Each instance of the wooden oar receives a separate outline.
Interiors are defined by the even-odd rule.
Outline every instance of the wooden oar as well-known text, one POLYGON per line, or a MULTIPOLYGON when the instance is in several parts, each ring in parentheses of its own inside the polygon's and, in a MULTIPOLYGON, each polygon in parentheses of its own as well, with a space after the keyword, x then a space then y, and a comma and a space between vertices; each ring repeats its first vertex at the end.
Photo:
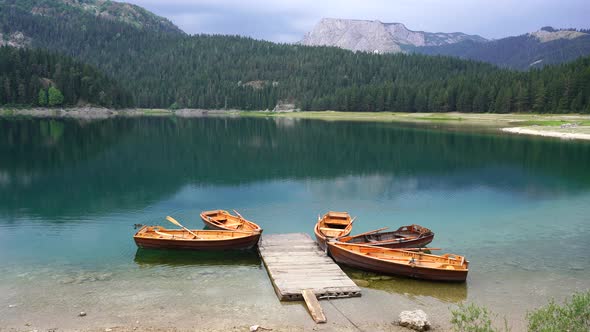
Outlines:
POLYGON ((353 238, 357 238, 358 237, 375 233, 388 229, 390 227, 384 227, 379 229, 378 229, 362 233, 357 235, 351 236, 347 236, 338 238, 338 240, 342 239, 346 239, 349 240, 353 238))
POLYGON ((176 220, 170 216, 167 216, 166 219, 170 222, 180 227, 194 236, 196 237, 194 238, 200 239, 200 237, 193 232, 187 228, 185 227, 176 220))
POLYGON ((404 250, 411 251, 425 251, 438 250, 442 250, 442 248, 430 248, 424 247, 426 248, 391 248, 394 249, 404 250))
POLYGON ((239 212, 238 212, 234 209, 233 208, 233 212, 236 213, 236 214, 240 219, 245 220, 239 212))

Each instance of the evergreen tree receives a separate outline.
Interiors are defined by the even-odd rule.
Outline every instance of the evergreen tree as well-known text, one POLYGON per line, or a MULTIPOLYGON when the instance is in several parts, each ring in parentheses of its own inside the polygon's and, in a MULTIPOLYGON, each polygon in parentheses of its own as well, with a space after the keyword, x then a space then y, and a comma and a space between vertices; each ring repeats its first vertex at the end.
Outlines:
POLYGON ((43 107, 48 105, 48 95, 46 90, 44 89, 40 89, 38 95, 38 105, 43 107))

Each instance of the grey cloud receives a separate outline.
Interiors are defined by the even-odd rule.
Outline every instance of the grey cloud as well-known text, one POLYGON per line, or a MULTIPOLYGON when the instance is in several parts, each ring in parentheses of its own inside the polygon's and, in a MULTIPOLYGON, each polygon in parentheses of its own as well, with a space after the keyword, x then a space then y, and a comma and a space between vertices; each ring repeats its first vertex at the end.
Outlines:
POLYGON ((377 19, 383 22, 402 22, 410 29, 437 32, 452 32, 459 31, 471 34, 479 34, 488 38, 500 38, 511 35, 517 35, 537 30, 542 26, 589 28, 587 16, 590 11, 590 0, 555 1, 551 0, 523 0, 519 1, 497 0, 476 1, 472 0, 367 0, 359 1, 347 0, 337 1, 287 0, 283 1, 257 0, 244 1, 224 0, 126 0, 143 7, 157 14, 168 18, 188 33, 195 34, 199 33, 240 35, 280 42, 293 42, 298 40, 323 17, 366 19, 377 19))

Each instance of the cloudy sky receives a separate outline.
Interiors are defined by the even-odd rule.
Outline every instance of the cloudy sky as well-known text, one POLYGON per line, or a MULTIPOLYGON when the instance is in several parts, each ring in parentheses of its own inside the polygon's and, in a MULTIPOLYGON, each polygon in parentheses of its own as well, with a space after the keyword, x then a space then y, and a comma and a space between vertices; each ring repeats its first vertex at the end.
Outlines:
POLYGON ((517 35, 537 30, 542 26, 586 28, 590 28, 590 0, 387 0, 247 0, 118 0, 134 3, 169 19, 188 33, 237 34, 279 42, 293 42, 298 40, 323 17, 379 20, 383 22, 403 22, 409 29, 433 32, 462 32, 481 35, 487 38, 500 38, 511 35, 517 35))

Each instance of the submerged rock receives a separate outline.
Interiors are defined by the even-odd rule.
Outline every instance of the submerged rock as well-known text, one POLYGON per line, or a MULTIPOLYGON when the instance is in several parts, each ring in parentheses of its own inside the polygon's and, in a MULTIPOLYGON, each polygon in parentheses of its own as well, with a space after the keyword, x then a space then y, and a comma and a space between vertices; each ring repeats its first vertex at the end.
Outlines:
POLYGON ((78 316, 81 317, 83 317, 87 315, 86 312, 82 311, 81 311, 78 316))
POLYGON ((352 280, 357 286, 362 287, 369 287, 370 283, 369 281, 361 279, 352 279, 352 280))
POLYGON ((429 330, 431 325, 429 321, 426 313, 422 310, 418 310, 411 311, 402 311, 399 316, 399 325, 418 331, 425 331, 429 330))

